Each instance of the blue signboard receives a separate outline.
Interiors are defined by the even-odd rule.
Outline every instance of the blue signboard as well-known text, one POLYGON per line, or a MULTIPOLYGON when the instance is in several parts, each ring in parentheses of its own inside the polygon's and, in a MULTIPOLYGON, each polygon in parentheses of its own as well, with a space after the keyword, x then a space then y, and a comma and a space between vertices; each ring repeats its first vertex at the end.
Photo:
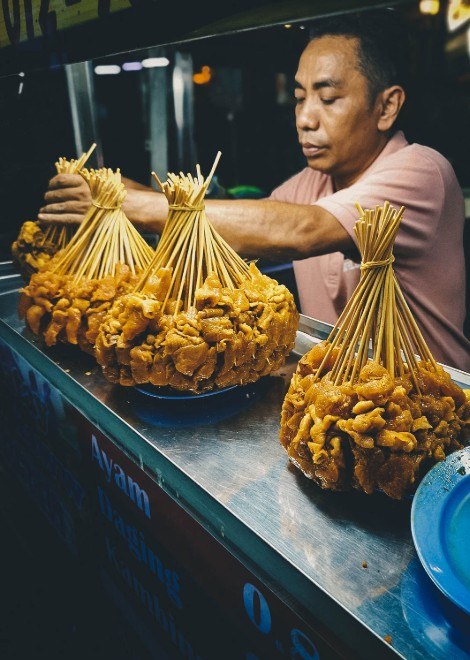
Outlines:
POLYGON ((297 658, 301 660, 316 660, 321 657, 343 657, 339 643, 319 627, 314 629, 299 617, 165 492, 139 467, 19 355, 0 341, 0 361, 2 376, 9 385, 0 409, 2 428, 10 431, 0 435, 0 460, 11 475, 21 484, 69 551, 84 565, 92 566, 101 581, 101 587, 134 630, 139 642, 155 657, 160 657, 160 647, 183 658, 239 658, 245 660, 268 658, 297 658))

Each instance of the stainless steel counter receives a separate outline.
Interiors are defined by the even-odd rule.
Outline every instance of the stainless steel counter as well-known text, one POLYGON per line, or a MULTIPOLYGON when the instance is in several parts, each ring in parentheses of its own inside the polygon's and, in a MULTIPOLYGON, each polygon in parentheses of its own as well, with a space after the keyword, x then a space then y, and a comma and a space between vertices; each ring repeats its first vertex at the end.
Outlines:
MULTIPOLYGON (((337 494, 322 491, 290 465, 278 439, 281 404, 298 357, 293 354, 283 369, 240 394, 226 393, 185 405, 156 401, 132 389, 109 385, 92 359, 72 347, 45 348, 16 318, 17 293, 0 294, 0 336, 36 368, 97 426, 112 438, 149 475, 305 619, 316 618, 341 638, 358 657, 448 658, 450 637, 456 643, 453 658, 469 658, 470 624, 435 590, 417 559, 410 535, 410 502, 396 503, 381 495, 367 496, 357 493, 337 494), (391 646, 383 639, 390 634, 391 646)), ((325 336, 329 327, 302 317, 296 352, 304 353, 316 338, 325 336)), ((454 370, 453 375, 463 386, 470 387, 470 376, 454 370)))

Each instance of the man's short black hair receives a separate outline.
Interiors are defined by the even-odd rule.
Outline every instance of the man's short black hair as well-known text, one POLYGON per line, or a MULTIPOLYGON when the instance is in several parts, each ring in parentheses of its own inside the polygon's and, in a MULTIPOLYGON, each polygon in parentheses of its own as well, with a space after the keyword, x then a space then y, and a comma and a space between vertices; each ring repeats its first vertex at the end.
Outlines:
POLYGON ((359 61, 359 69, 368 81, 370 99, 372 103, 380 91, 394 85, 400 85, 406 90, 408 83, 409 37, 406 25, 397 10, 385 8, 383 9, 369 10, 320 19, 318 22, 313 22, 310 27, 310 40, 314 40, 324 36, 341 36, 358 39, 359 45, 358 57, 359 61))

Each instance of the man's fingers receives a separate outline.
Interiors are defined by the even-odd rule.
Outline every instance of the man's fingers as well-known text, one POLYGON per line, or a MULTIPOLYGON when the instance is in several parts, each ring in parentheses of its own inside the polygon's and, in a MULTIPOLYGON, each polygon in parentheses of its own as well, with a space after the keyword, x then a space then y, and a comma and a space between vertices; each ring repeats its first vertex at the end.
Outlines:
POLYGON ((51 190, 46 191, 44 195, 44 200, 49 203, 56 203, 61 202, 67 200, 78 201, 84 198, 84 195, 80 188, 77 187, 73 188, 67 188, 51 190))
POLYGON ((78 187, 83 185, 87 185, 81 176, 77 174, 58 174, 49 181, 48 188, 51 190, 63 188, 74 187, 78 187))
POLYGON ((91 205, 91 195, 88 186, 81 176, 77 174, 59 174, 50 180, 48 189, 44 196, 45 204, 39 211, 37 218, 42 223, 79 224, 91 205))
POLYGON ((41 222, 47 224, 47 223, 62 224, 66 225, 71 224, 71 225, 80 224, 83 219, 83 215, 75 214, 60 214, 38 213, 37 219, 41 222))
POLYGON ((39 213, 52 214, 58 214, 63 213, 67 211, 71 211, 70 205, 66 202, 62 202, 56 203, 49 204, 39 209, 39 213))
POLYGON ((48 204, 44 206, 39 209, 39 213, 52 214, 68 213, 75 214, 82 214, 84 215, 89 208, 90 204, 86 202, 79 202, 70 200, 60 202, 48 204))

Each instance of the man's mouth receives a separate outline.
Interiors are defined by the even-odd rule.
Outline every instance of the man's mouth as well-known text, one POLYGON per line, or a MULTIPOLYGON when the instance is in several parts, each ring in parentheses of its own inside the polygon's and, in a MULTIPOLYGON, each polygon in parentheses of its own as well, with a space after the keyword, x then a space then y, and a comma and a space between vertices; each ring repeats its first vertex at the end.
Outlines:
POLYGON ((306 142, 301 144, 303 153, 305 157, 309 158, 314 157, 324 151, 325 147, 321 145, 318 145, 306 142))

